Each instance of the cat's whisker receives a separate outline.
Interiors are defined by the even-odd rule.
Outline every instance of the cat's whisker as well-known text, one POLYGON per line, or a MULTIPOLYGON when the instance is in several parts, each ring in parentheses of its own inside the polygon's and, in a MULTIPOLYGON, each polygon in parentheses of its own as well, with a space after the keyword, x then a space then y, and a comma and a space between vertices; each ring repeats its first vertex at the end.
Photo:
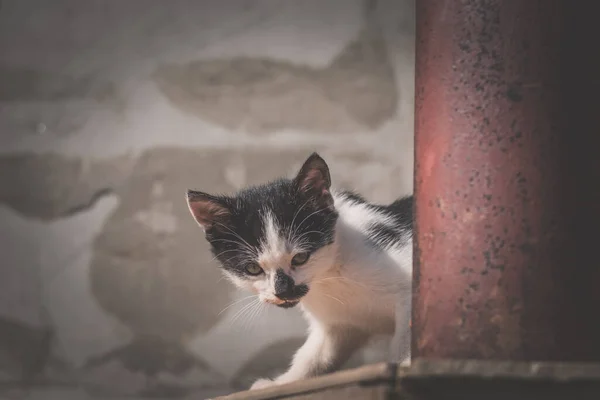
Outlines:
POLYGON ((247 313, 248 317, 246 319, 248 323, 247 324, 248 328, 252 327, 252 323, 255 322, 263 307, 263 302, 259 302, 247 313))
POLYGON ((245 243, 238 241, 240 240, 222 239, 211 239, 211 242, 217 242, 230 243, 235 244, 235 245, 240 247, 240 250, 248 251, 252 253, 253 255, 253 249, 249 249, 248 246, 247 247, 245 243))
MULTIPOLYGON (((230 250, 226 250, 222 252, 221 252, 213 257, 210 261, 210 262, 214 261, 219 257, 223 256, 225 254, 232 252, 240 252, 240 250, 238 249, 228 249, 230 250)), ((230 259, 232 259, 231 257, 230 259)))
POLYGON ((335 280, 348 280, 348 278, 346 277, 338 276, 334 276, 332 277, 328 277, 320 279, 318 281, 335 280))
POLYGON ((230 322, 233 325, 235 321, 239 319, 240 317, 244 315, 247 310, 251 307, 258 301, 260 300, 256 299, 255 300, 243 306, 232 318, 230 322))
POLYGON ((250 295, 238 300, 231 303, 220 311, 218 314, 219 315, 220 315, 228 309, 233 306, 245 300, 255 297, 257 297, 257 295, 250 295))
POLYGON ((237 323, 243 328, 245 328, 245 323, 247 319, 248 315, 253 309, 257 302, 255 298, 253 301, 251 301, 237 319, 237 323))
POLYGON ((253 323, 256 321, 256 317, 257 317, 263 305, 263 303, 259 301, 250 309, 251 310, 247 313, 246 320, 247 321, 246 326, 251 329, 253 323))
POLYGON ((345 305, 345 303, 341 301, 341 300, 334 296, 327 294, 323 293, 326 294, 324 295, 331 298, 339 302, 340 304, 345 305))
POLYGON ((323 284, 327 281, 346 281, 352 285, 356 285, 367 288, 370 290, 381 292, 385 292, 390 290, 394 288, 396 284, 380 284, 370 283, 368 284, 361 282, 345 277, 326 277, 328 278, 323 278, 312 282, 312 284, 323 284))
POLYGON ((232 261, 232 260, 238 260, 238 263, 242 263, 246 261, 251 261, 255 258, 245 254, 237 254, 226 258, 223 262, 228 263, 232 261))
MULTIPOLYGON (((395 282, 391 283, 385 283, 387 282, 379 283, 369 282, 368 284, 364 282, 360 282, 356 280, 349 277, 341 276, 336 276, 332 277, 328 277, 320 279, 319 281, 332 280, 344 280, 350 282, 354 284, 362 285, 366 286, 371 287, 375 285, 383 287, 388 287, 396 285, 396 283, 395 282)), ((374 272, 375 275, 378 272, 374 272)))
POLYGON ((311 200, 310 197, 295 213, 289 226, 290 227, 288 231, 288 235, 287 239, 289 243, 291 239, 292 230, 296 217, 298 216, 300 212, 311 200))
POLYGON ((229 265, 232 264, 239 265, 243 265, 246 260, 248 259, 244 258, 239 259, 241 258, 234 256, 230 258, 229 258, 226 260, 224 262, 229 265))
POLYGON ((355 281, 349 278, 340 276, 338 277, 328 277, 317 280, 312 282, 313 284, 316 283, 321 283, 325 281, 338 280, 351 282, 356 284, 363 285, 363 283, 355 281))
POLYGON ((259 305, 256 317, 254 318, 257 319, 262 316, 262 315, 267 308, 263 302, 260 302, 259 305))
POLYGON ((244 243, 239 241, 236 241, 228 239, 212 239, 211 242, 218 242, 231 243, 240 246, 239 252, 240 251, 245 252, 252 256, 256 256, 256 250, 250 247, 244 243))
POLYGON ((299 237, 294 239, 296 241, 301 241, 301 239, 308 235, 312 233, 316 233, 323 234, 323 232, 319 231, 312 230, 314 231, 310 231, 302 233, 299 237))
POLYGON ((320 209, 319 209, 310 214, 302 220, 302 222, 295 228, 293 236, 294 235, 295 235, 299 228, 312 216, 320 212, 324 211, 328 209, 329 208, 325 207, 320 209))

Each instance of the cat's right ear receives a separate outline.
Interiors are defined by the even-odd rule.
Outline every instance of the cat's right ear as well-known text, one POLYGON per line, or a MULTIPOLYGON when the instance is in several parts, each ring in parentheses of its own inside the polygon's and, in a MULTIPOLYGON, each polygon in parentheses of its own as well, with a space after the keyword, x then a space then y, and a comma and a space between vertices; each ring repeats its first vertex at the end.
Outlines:
POLYGON ((217 225, 226 225, 231 214, 229 209, 219 198, 205 193, 192 190, 187 190, 187 204, 192 215, 199 225, 206 231, 217 225))
POLYGON ((330 191, 331 183, 331 179, 328 166, 324 160, 316 153, 312 153, 304 163, 293 182, 298 191, 312 198, 320 207, 333 208, 333 198, 330 191))

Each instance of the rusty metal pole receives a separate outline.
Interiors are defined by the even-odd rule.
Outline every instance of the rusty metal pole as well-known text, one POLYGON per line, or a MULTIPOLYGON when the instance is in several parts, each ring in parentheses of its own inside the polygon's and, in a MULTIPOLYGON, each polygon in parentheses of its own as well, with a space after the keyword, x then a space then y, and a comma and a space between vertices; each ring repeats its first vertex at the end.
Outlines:
POLYGON ((529 360, 600 360, 600 261, 600 193, 600 134, 598 76, 600 70, 595 59, 600 24, 584 25, 585 10, 566 0, 465 0, 457 1, 417 0, 415 147, 415 197, 416 201, 415 272, 413 311, 413 353, 415 357, 529 360), (588 44, 592 47, 580 52, 574 49, 588 44))

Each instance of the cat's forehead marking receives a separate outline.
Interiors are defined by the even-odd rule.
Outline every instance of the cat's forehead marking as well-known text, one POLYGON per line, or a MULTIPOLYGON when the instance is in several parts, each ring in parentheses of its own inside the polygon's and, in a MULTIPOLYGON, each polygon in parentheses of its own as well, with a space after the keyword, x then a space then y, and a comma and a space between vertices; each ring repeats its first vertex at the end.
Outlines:
POLYGON ((266 210, 261 213, 261 217, 263 226, 263 236, 260 247, 258 257, 258 262, 264 270, 275 270, 286 266, 289 257, 288 244, 281 226, 279 222, 271 210, 266 210))

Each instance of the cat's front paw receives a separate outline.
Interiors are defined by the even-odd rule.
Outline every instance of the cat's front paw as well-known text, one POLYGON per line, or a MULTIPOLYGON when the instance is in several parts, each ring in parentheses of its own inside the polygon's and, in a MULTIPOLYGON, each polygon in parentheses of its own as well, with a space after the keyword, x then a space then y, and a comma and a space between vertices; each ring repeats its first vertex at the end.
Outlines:
POLYGON ((258 380, 254 382, 250 388, 250 390, 262 389, 267 387, 271 387, 277 384, 272 380, 268 379, 258 379, 258 380))

